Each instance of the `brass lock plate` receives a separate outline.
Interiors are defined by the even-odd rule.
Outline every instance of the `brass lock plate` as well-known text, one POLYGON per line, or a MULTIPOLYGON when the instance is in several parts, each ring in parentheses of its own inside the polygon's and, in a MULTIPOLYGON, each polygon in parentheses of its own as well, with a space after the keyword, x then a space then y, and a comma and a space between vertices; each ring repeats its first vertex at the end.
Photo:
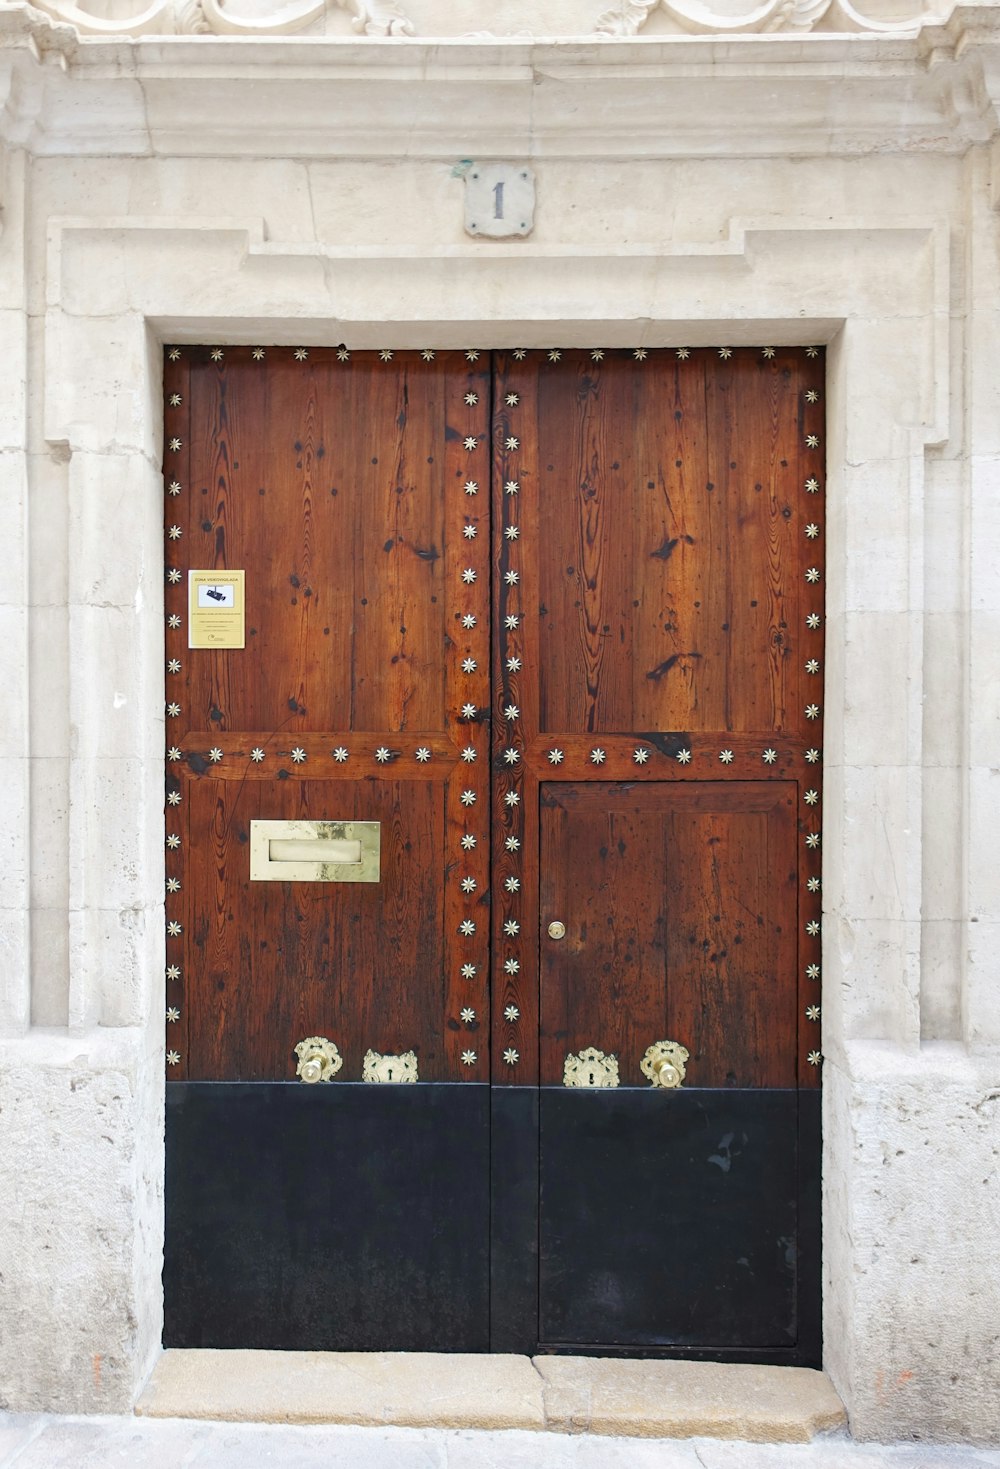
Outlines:
POLYGON ((250 824, 250 876, 252 881, 377 883, 380 879, 380 823, 363 821, 303 820, 278 821, 252 820, 250 824))

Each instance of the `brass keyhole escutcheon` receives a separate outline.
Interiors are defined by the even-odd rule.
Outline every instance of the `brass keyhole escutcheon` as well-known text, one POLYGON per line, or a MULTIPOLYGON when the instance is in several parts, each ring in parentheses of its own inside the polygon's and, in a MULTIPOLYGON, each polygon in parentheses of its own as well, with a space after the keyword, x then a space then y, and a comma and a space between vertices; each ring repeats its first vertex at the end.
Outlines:
POLYGON ((548 924, 547 932, 549 937, 554 940, 560 940, 564 938, 566 933, 566 927, 564 923, 558 920, 554 920, 548 924))

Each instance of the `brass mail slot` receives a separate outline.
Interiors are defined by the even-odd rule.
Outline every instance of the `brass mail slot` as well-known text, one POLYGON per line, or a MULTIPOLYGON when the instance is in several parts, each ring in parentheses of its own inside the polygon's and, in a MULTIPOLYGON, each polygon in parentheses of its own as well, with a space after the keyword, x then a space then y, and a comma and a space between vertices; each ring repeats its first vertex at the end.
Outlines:
POLYGON ((255 881, 314 882, 378 882, 380 878, 380 823, 360 821, 253 821, 250 825, 250 878, 255 881))

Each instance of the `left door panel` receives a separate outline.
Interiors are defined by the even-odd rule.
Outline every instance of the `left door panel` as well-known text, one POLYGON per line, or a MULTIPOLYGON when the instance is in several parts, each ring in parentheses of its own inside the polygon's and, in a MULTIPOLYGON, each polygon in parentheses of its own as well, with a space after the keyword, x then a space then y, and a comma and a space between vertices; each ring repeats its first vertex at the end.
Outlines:
POLYGON ((168 1166, 167 1337, 173 1344, 301 1346, 303 1313, 323 1317, 307 1334, 313 1346, 415 1349, 447 1339, 458 1350, 481 1350, 486 1338, 487 1228, 471 1247, 441 1249, 451 1220, 488 1211, 487 1046, 480 1028, 488 1011, 488 815, 489 363, 460 353, 350 353, 311 348, 168 350, 165 371, 168 1166), (259 880, 250 872, 255 822, 377 823, 379 880, 259 880), (189 572, 245 573, 244 647, 190 647, 189 572), (336 1045, 340 1065, 331 1083, 305 1087, 296 1080, 296 1043, 317 1035, 336 1045), (327 1302, 314 1310, 281 1286, 295 1274, 327 1302), (447 1258, 451 1274, 426 1296, 413 1283, 437 1278, 447 1258), (377 1085, 400 1070, 428 1087, 377 1085), (469 1304, 454 1318, 455 1292, 469 1304))

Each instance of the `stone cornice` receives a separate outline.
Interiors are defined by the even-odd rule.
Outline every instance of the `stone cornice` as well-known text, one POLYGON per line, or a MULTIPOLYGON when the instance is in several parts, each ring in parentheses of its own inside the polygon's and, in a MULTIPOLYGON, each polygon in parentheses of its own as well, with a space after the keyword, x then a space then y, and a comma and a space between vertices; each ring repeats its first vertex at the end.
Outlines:
POLYGON ((475 156, 638 158, 855 156, 875 152, 960 153, 995 136, 1000 75, 1000 7, 982 5, 958 6, 947 21, 895 36, 827 33, 725 36, 641 36, 629 39, 439 39, 308 36, 244 37, 196 36, 79 38, 73 27, 55 22, 28 5, 0 5, 0 136, 39 155, 180 156, 411 157, 446 160, 475 156))

